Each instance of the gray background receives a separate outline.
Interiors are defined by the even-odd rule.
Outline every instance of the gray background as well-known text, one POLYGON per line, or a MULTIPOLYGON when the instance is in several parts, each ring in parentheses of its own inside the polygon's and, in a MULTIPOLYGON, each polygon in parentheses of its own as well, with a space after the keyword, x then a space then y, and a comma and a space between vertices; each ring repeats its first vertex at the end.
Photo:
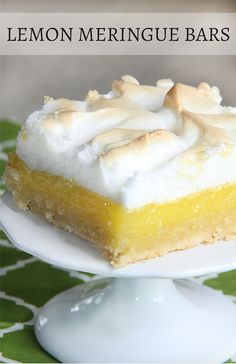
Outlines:
MULTIPOLYGON (((131 74, 137 78, 143 83, 152 84, 159 78, 171 78, 175 81, 185 82, 194 85, 202 81, 206 81, 213 85, 219 86, 222 92, 225 104, 236 105, 235 94, 236 64, 236 56, 0 56, 0 74, 1 78, 0 97, 0 117, 5 117, 22 120, 31 112, 40 107, 44 95, 55 97, 64 97, 81 100, 89 89, 97 89, 101 92, 108 92, 112 79, 117 79, 124 74, 131 74)), ((126 0, 113 1, 103 0, 66 0, 43 0, 39 1, 27 0, 0 0, 1 11, 10 12, 64 12, 101 11, 154 12, 236 12, 236 0, 230 0, 191 0, 164 0, 148 1, 126 0)), ((201 13, 195 15, 200 17, 201 13)))

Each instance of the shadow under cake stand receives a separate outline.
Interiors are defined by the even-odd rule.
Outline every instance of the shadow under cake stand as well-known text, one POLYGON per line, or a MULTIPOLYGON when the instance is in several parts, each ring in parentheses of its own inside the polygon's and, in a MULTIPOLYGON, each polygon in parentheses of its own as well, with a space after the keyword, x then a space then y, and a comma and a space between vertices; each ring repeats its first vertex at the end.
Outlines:
POLYGON ((219 242, 213 245, 199 246, 193 249, 172 253, 166 256, 141 263, 134 264, 122 269, 113 269, 89 243, 52 226, 38 216, 22 211, 15 206, 10 195, 5 193, 0 204, 0 219, 2 227, 12 242, 19 248, 49 263, 61 268, 99 274, 106 278, 94 279, 62 293, 50 300, 40 311, 35 324, 35 331, 38 341, 45 350, 62 362, 142 363, 220 363, 232 357, 236 351, 236 305, 221 293, 206 287, 194 281, 191 277, 212 273, 224 272, 236 268, 236 241, 219 242))

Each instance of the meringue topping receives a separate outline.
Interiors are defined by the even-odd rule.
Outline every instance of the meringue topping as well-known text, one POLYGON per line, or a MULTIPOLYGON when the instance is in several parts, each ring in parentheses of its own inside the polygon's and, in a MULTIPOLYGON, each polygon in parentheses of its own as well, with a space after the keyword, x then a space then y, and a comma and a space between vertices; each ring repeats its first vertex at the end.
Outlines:
POLYGON ((134 77, 127 75, 112 83, 112 90, 103 96, 96 91, 90 91, 82 102, 64 99, 55 100, 46 96, 42 109, 31 114, 22 127, 17 144, 17 154, 32 169, 44 171, 70 179, 91 190, 119 202, 128 208, 136 208, 152 202, 161 203, 179 198, 188 194, 236 181, 236 107, 222 107, 220 94, 217 87, 211 87, 203 81, 197 88, 178 83, 174 85, 171 80, 158 80, 155 86, 140 85, 134 77))

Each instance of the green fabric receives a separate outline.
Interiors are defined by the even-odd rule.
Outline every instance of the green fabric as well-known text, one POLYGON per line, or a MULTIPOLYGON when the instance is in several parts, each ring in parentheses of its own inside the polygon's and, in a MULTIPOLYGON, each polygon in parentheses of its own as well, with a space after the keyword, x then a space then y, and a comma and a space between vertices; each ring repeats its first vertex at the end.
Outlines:
MULTIPOLYGON (((83 275, 77 274, 71 272, 58 269, 16 249, 9 241, 3 232, 0 231, 0 337, 0 353, 2 353, 2 358, 0 355, 0 363, 5 362, 14 361, 28 363, 55 363, 56 361, 40 347, 35 338, 33 329, 34 319, 35 315, 40 307, 52 297, 62 291, 83 282, 83 275)), ((222 291, 236 302, 236 270, 229 272, 204 278, 204 283, 208 286, 222 291)), ((5 120, 0 122, 0 156, 6 160, 4 153, 14 149, 16 136, 19 129, 18 125, 5 120)), ((4 170, 5 161, 1 158, 0 163, 1 172, 4 170)), ((4 183, 0 179, 0 189, 4 190, 4 183)), ((236 362, 231 358, 230 363, 236 362)), ((88 274, 88 277, 93 276, 88 274)))
POLYGON ((23 306, 18 305, 14 302, 10 300, 5 299, 1 299, 0 302, 1 322, 4 326, 7 325, 12 325, 12 322, 23 322, 31 320, 33 317, 32 311, 23 306))

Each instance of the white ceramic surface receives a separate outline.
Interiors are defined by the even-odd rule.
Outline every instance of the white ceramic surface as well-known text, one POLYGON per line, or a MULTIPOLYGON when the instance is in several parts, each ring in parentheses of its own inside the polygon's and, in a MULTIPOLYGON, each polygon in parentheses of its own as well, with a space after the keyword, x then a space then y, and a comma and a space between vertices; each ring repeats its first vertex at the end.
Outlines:
POLYGON ((69 290, 57 296, 47 303, 39 314, 35 327, 36 336, 43 347, 60 361, 68 363, 141 363, 199 363, 220 363, 230 358, 236 352, 236 305, 230 301, 222 294, 196 283, 189 281, 174 281, 167 279, 144 278, 106 279, 93 281, 69 290))
POLYGON ((54 227, 43 219, 29 212, 25 212, 16 207, 9 193, 5 193, 0 204, 0 221, 3 229, 14 244, 21 249, 43 260, 60 267, 70 269, 94 273, 110 277, 146 277, 169 278, 183 278, 196 276, 213 272, 222 272, 236 268, 236 240, 224 242, 219 242, 213 245, 202 245, 192 249, 171 253, 165 256, 150 260, 145 262, 133 264, 121 269, 115 269, 110 266, 101 255, 90 243, 60 229, 54 227))

